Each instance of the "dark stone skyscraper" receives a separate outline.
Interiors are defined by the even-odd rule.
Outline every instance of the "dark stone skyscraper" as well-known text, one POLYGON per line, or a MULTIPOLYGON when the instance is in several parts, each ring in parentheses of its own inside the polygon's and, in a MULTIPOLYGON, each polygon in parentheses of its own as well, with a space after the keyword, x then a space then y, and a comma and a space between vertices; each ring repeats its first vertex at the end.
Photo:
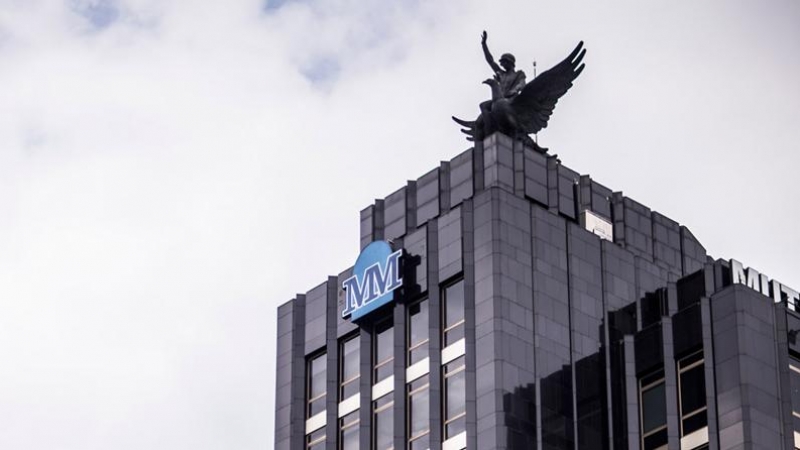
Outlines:
POLYGON ((795 312, 798 292, 732 260, 713 260, 687 227, 561 164, 559 160, 497 133, 361 211, 361 256, 355 265, 279 308, 275 442, 278 449, 631 449, 792 449, 800 446, 800 352, 796 339, 800 318, 795 312))

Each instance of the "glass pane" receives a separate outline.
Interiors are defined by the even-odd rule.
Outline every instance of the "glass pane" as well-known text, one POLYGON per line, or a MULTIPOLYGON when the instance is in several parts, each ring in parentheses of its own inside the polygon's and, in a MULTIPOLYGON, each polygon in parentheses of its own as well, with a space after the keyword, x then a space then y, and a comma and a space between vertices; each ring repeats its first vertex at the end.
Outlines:
POLYGON ((706 411, 702 411, 682 420, 682 424, 683 436, 685 436, 704 427, 708 424, 706 411))
POLYGON ((349 380, 359 374, 359 350, 360 346, 358 336, 345 342, 344 341, 342 352, 342 372, 341 377, 343 381, 349 380))
POLYGON ((666 413, 665 390, 663 382, 648 389, 642 393, 642 405, 643 427, 643 432, 646 433, 666 424, 666 413))
POLYGON ((325 430, 326 429, 322 428, 306 436, 307 450, 322 450, 325 446, 325 430))
POLYGON ((322 354, 311 360, 309 364, 308 395, 307 393, 309 403, 308 408, 308 417, 311 417, 325 409, 326 377, 326 354, 322 354))
POLYGON ((644 443, 643 450, 667 450, 668 438, 667 431, 668 430, 664 429, 643 439, 644 443))
POLYGON ((310 371, 311 375, 310 382, 309 397, 313 398, 325 392, 326 355, 324 354, 314 358, 311 362, 311 366, 310 371))
POLYGON ((702 364, 679 374, 680 375, 681 415, 682 417, 706 406, 705 380, 704 367, 702 364))
POLYGON ((409 337, 408 348, 413 348, 409 355, 409 365, 413 364, 423 359, 428 356, 428 346, 424 344, 420 346, 419 344, 426 341, 429 337, 429 326, 428 301, 422 301, 409 307, 409 337))
POLYGON ((445 288, 445 302, 446 306, 444 312, 445 318, 444 322, 446 328, 458 322, 464 318, 464 295, 463 280, 445 288))
POLYGON ((356 411, 349 414, 340 420, 340 428, 341 426, 340 436, 341 450, 359 450, 359 427, 358 425, 359 411, 356 411))
MULTIPOLYGON (((445 396, 445 420, 452 418, 465 411, 466 396, 465 371, 461 369, 459 372, 446 377, 444 382, 445 396)), ((449 368, 448 372, 452 372, 453 367, 461 367, 464 363, 464 358, 460 357, 456 362, 448 364, 449 368), (455 366, 450 366, 453 364, 458 364, 455 366)))
MULTIPOLYGON (((394 409, 392 405, 375 413, 374 423, 375 443, 375 448, 378 450, 385 450, 393 447, 394 427, 394 409)), ((380 408, 383 405, 378 405, 376 401, 376 407, 380 408)), ((384 397, 390 397, 394 394, 390 394, 384 397)))
POLYGON ((790 383, 791 391, 792 407, 793 411, 800 413, 800 362, 793 361, 793 364, 790 364, 790 383))
POLYGON ((360 382, 358 377, 355 380, 351 381, 342 387, 341 396, 341 400, 347 399, 354 395, 356 395, 359 391, 359 386, 360 382))
POLYGON ((425 435, 418 438, 411 442, 409 446, 410 450, 427 450, 430 448, 430 444, 429 435, 425 435))
POLYGON ((421 434, 424 431, 429 429, 429 389, 425 388, 411 395, 409 402, 409 433, 411 437, 421 434))
POLYGON ((456 327, 450 330, 445 333, 445 341, 444 343, 445 347, 450 345, 465 337, 464 336, 465 328, 462 323, 462 325, 456 327))
POLYGON ((394 351, 394 329, 389 323, 380 325, 376 328, 375 343, 375 359, 374 363, 376 368, 374 382, 376 383, 392 374, 394 370, 392 364, 387 361, 393 361, 394 351))
POLYGON ((451 422, 446 425, 445 434, 445 439, 450 438, 466 430, 465 429, 466 416, 463 416, 451 422))
POLYGON ((359 450, 359 426, 354 426, 344 430, 342 434, 342 450, 359 450))

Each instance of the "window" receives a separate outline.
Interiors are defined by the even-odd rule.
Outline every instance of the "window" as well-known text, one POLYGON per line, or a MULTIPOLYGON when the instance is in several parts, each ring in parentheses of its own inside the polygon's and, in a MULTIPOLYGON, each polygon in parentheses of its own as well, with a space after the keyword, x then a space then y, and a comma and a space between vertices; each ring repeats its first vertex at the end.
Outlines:
POLYGON ((408 307, 408 312, 409 316, 408 323, 408 341, 407 346, 408 350, 407 361, 409 366, 426 358, 429 354, 429 324, 428 303, 426 300, 422 300, 408 307))
POLYGON ((387 321, 375 327, 374 369, 374 385, 393 374, 394 348, 394 331, 391 322, 387 321))
POLYGON ((463 280, 459 280, 443 289, 442 301, 443 307, 443 342, 445 347, 448 346, 464 337, 464 291, 463 280))
POLYGON ((444 427, 443 431, 445 440, 457 435, 465 430, 466 406, 465 356, 461 356, 455 360, 445 365, 443 373, 443 391, 444 427))
POLYGON ((390 393, 373 402, 373 413, 374 421, 373 436, 374 448, 378 450, 393 450, 394 428, 394 402, 393 393, 390 393))
POLYGON ((699 351, 678 361, 678 384, 680 415, 681 421, 680 426, 682 438, 707 426, 705 378, 703 352, 699 351))
POLYGON ((341 357, 340 364, 340 372, 339 376, 340 382, 340 401, 348 398, 358 393, 359 389, 360 374, 359 367, 359 355, 360 345, 359 336, 357 335, 344 341, 340 345, 340 353, 341 357))
POLYGON ((791 399, 793 418, 792 416, 794 433, 794 446, 796 449, 800 449, 800 361, 790 356, 790 377, 791 399))
POLYGON ((668 441, 666 421, 666 408, 665 387, 663 371, 662 371, 640 378, 640 421, 643 450, 666 450, 668 441))
POLYGON ((408 450, 425 450, 430 448, 430 441, 429 436, 430 432, 429 417, 430 408, 429 397, 429 379, 427 375, 408 384, 408 405, 407 412, 408 416, 407 420, 408 428, 408 450))
POLYGON ((346 415, 339 420, 340 429, 339 446, 340 450, 359 450, 359 411, 357 410, 346 415))
POLYGON ((322 353, 309 359, 307 366, 307 391, 306 395, 307 401, 307 412, 306 417, 310 418, 319 413, 325 410, 326 396, 326 354, 322 353))
POLYGON ((307 435, 306 440, 306 450, 323 450, 325 447, 325 437, 326 439, 325 431, 324 427, 307 435))

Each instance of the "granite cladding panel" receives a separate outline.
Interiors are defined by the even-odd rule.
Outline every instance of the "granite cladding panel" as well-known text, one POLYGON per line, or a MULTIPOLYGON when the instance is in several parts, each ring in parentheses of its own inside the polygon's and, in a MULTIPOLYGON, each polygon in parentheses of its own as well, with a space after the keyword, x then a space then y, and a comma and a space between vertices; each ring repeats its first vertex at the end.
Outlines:
POLYGON ((324 283, 311 290, 306 294, 305 311, 305 321, 306 325, 305 332, 305 354, 307 355, 325 347, 326 343, 326 323, 328 310, 327 303, 327 283, 324 283))
POLYGON ((530 199, 543 205, 548 205, 548 188, 547 165, 547 156, 526 149, 524 152, 524 183, 525 195, 530 199))
POLYGON ((593 180, 591 182, 591 207, 592 211, 606 218, 607 220, 611 221, 611 204, 610 199, 614 193, 610 189, 599 183, 593 180))
POLYGON ((575 191, 575 187, 581 175, 565 166, 559 165, 558 168, 558 209, 559 213, 572 219, 577 219, 575 191))
POLYGON ((644 258, 653 259, 653 247, 652 232, 651 213, 650 209, 625 196, 623 200, 624 214, 623 212, 625 244, 626 248, 638 254, 644 258))
POLYGON ((605 400, 605 366, 600 356, 601 346, 604 341, 603 328, 604 310, 601 259, 601 241, 597 236, 570 222, 567 227, 570 298, 570 320, 572 332, 572 355, 574 363, 575 379, 576 415, 582 419, 577 423, 578 448, 589 450, 597 448, 598 443, 603 442, 603 414, 608 407, 605 400))
POLYGON ((570 305, 566 222, 561 218, 540 207, 532 207, 532 238, 533 260, 535 369, 541 395, 539 409, 542 445, 546 448, 573 448, 575 437, 573 411, 571 356, 570 305))
POLYGON ((439 280, 444 281, 457 275, 461 272, 463 267, 462 262, 463 244, 462 233, 461 212, 461 208, 456 208, 445 214, 440 216, 438 220, 438 252, 439 280))
POLYGON ((603 241, 602 246, 605 299, 608 311, 614 311, 619 310, 636 301, 637 297, 636 284, 636 265, 634 256, 617 245, 611 242, 603 241))
POLYGON ((514 192, 513 143, 511 139, 501 134, 496 133, 483 141, 484 149, 484 178, 485 188, 499 187, 510 192, 514 192))
POLYGON ((389 240, 395 239, 404 235, 406 231, 406 219, 407 205, 406 200, 407 188, 404 187, 387 196, 384 200, 384 239, 389 240))
POLYGON ((493 443, 484 442, 492 448, 509 448, 510 442, 525 443, 526 449, 535 444, 535 418, 532 412, 535 385, 533 319, 530 203, 504 190, 491 189, 492 202, 488 208, 476 201, 475 212, 476 285, 483 286, 476 294, 476 352, 483 355, 496 355, 492 358, 481 358, 476 368, 478 439, 481 443, 481 431, 493 425, 501 424, 493 443))
POLYGON ((705 248, 698 241, 687 227, 681 225, 680 229, 680 233, 683 262, 683 275, 687 275, 701 269, 707 261, 707 253, 705 248))
POLYGON ((406 267, 404 272, 411 278, 403 281, 405 285, 409 290, 408 295, 412 298, 425 293, 428 289, 428 256, 427 229, 423 227, 413 232, 408 234, 404 240, 404 248, 406 252, 405 263, 406 267))
POLYGON ((667 268, 679 278, 682 274, 682 263, 680 231, 680 225, 676 222, 656 212, 652 212, 652 226, 653 248, 655 262, 667 268))
POLYGON ((416 226, 419 226, 438 215, 440 210, 439 191, 439 168, 436 168, 419 178, 416 183, 416 203, 417 207, 416 222, 416 226))
POLYGON ((470 149, 453 158, 450 162, 449 180, 450 186, 450 206, 451 208, 456 206, 466 199, 473 197, 473 150, 470 149))
POLYGON ((373 239, 374 227, 374 206, 371 205, 360 212, 360 248, 362 249, 375 239, 373 239))
POLYGON ((498 443, 497 426, 500 418, 499 413, 502 409, 502 404, 495 387, 500 375, 496 358, 499 348, 499 343, 495 336, 497 309, 494 299, 496 265, 493 251, 495 227, 493 221, 493 195, 496 190, 482 192, 473 199, 473 213, 474 278, 475 286, 474 301, 475 309, 475 347, 476 355, 485 355, 476 362, 475 374, 476 392, 476 422, 477 440, 479 448, 495 449, 498 443))
POLYGON ((352 276, 353 267, 350 267, 338 275, 336 289, 336 311, 335 311, 337 327, 336 338, 340 338, 358 329, 358 326, 353 323, 348 319, 344 319, 342 316, 342 311, 344 311, 346 299, 346 292, 342 286, 343 281, 352 276))
POLYGON ((730 448, 743 444, 748 448, 767 449, 781 448, 780 402, 778 390, 778 372, 774 330, 774 312, 770 302, 757 293, 741 285, 729 287, 711 296, 711 304, 713 321, 715 378, 717 390, 717 405, 720 448, 730 448))

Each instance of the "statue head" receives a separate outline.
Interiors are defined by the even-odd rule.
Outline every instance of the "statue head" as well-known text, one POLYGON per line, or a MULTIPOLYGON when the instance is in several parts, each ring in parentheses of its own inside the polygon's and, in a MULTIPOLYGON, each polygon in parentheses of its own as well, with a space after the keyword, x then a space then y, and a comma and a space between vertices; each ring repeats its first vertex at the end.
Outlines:
POLYGON ((504 53, 499 60, 500 65, 507 71, 513 70, 515 66, 515 58, 512 54, 508 53, 504 53))

